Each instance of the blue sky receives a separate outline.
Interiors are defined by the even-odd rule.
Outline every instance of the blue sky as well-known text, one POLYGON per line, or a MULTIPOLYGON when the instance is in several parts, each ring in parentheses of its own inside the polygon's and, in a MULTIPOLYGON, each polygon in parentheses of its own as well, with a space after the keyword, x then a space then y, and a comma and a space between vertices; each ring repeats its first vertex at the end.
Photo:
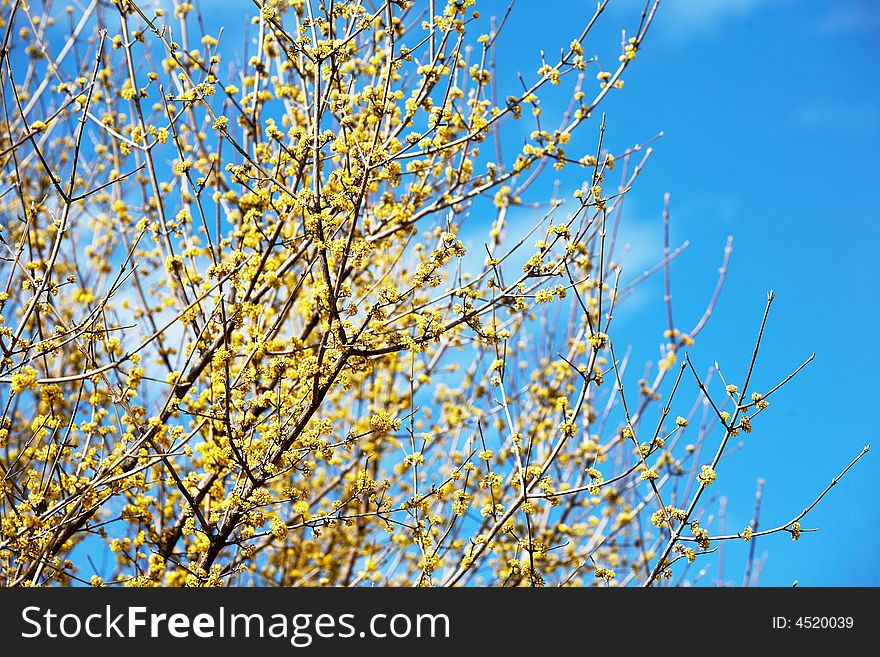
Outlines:
MULTIPOLYGON (((671 266, 676 323, 685 329, 696 323, 712 293, 725 242, 732 234, 734 249, 726 285, 714 316, 690 354, 698 371, 705 372, 717 360, 729 381, 742 381, 769 289, 777 293, 753 379, 756 390, 769 390, 815 351, 817 359, 776 395, 742 447, 723 461, 712 493, 728 497, 726 532, 740 531, 752 518, 756 479, 765 478, 761 528, 783 524, 803 509, 876 434, 874 379, 879 368, 876 248, 880 240, 874 169, 880 145, 880 39, 880 4, 868 1, 748 0, 664 0, 642 51, 624 77, 626 86, 602 104, 607 116, 606 143, 614 153, 664 132, 646 169, 627 198, 624 213, 625 238, 633 246, 624 264, 627 280, 661 258, 663 193, 672 194, 672 246, 688 241, 690 246, 671 266)), ((875 557, 880 528, 873 484, 880 472, 880 453, 870 452, 803 522, 802 526, 820 528, 794 544, 786 533, 760 539, 755 552, 763 562, 761 585, 880 585, 880 567, 875 557)), ((575 38, 595 7, 595 0, 519 0, 498 43, 499 95, 518 88, 517 69, 531 77, 540 65, 539 48, 552 54, 575 38)), ((661 276, 655 276, 616 315, 615 344, 632 344, 632 363, 656 360, 666 321, 661 276)), ((616 62, 622 26, 633 32, 643 3, 638 0, 611 0, 606 14, 585 44, 586 54, 600 54, 608 69, 616 62)), ((242 16, 254 13, 250 2, 231 2, 206 17, 208 25, 225 25, 227 44, 241 43, 242 16)), ((549 176, 524 201, 546 200, 555 174, 566 196, 583 184, 583 171, 574 167, 549 176)), ((723 581, 740 584, 749 545, 738 541, 725 546, 723 581)), ((596 119, 567 150, 575 156, 595 150, 596 119)), ((505 12, 507 0, 478 2, 484 17, 505 12)), ((677 412, 684 415, 697 396, 692 380, 677 412)), ((719 580, 719 562, 714 560, 702 584, 719 580)), ((544 106, 549 117, 559 110, 550 98, 544 106)), ((594 91, 594 68, 585 85, 594 91)))
MULTIPOLYGON (((727 235, 735 237, 729 276, 717 310, 690 356, 700 372, 718 361, 729 380, 740 381, 748 363, 768 290, 777 292, 754 377, 756 390, 773 386, 815 351, 816 360, 777 394, 767 414, 759 418, 744 447, 721 463, 716 494, 728 496, 727 531, 741 530, 752 517, 756 479, 766 478, 761 527, 780 525, 801 511, 876 434, 874 381, 878 367, 876 246, 880 240, 874 171, 880 141, 880 89, 878 85, 880 5, 859 1, 666 0, 622 90, 607 100, 607 140, 614 151, 665 132, 624 208, 624 222, 631 225, 636 274, 662 254, 662 199, 665 192, 672 194, 672 244, 689 240, 689 247, 671 268, 677 324, 694 324, 710 297, 727 235)), ((764 538, 757 545, 756 556, 766 555, 760 585, 880 585, 880 569, 875 558, 880 526, 873 484, 879 473, 877 451, 869 453, 801 524, 821 529, 793 544, 786 533, 764 538)), ((499 60, 531 72, 540 46, 549 53, 566 43, 595 7, 595 2, 544 0, 518 3, 500 46, 499 60)), ((638 301, 620 313, 616 339, 632 342, 634 363, 654 359, 665 321, 661 276, 642 287, 638 301)), ((614 51, 622 26, 634 30, 642 2, 613 0, 598 30, 586 43, 587 54, 614 51)), ((739 542, 725 546, 724 579, 740 584, 748 545, 739 542)), ((562 190, 580 186, 579 172, 565 171, 560 178, 562 190)), ((718 577, 716 563, 705 581, 718 577)))

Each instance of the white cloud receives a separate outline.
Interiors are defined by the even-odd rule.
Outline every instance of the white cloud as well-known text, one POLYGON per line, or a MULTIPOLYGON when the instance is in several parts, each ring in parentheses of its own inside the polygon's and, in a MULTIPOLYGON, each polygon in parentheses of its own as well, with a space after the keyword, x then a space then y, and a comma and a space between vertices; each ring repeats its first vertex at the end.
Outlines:
MULTIPOLYGON (((642 219, 643 213, 637 208, 633 199, 626 199, 614 248, 613 261, 623 268, 622 284, 634 279, 663 259, 663 247, 661 215, 658 207, 655 219, 642 219)), ((482 268, 486 253, 483 243, 488 239, 488 227, 492 219, 475 215, 468 220, 460 236, 468 248, 468 255, 462 259, 462 271, 479 272, 482 268)), ((545 218, 548 210, 514 206, 507 212, 504 244, 495 255, 504 254, 534 226, 545 218)), ((504 263, 504 271, 517 272, 534 252, 533 242, 546 236, 546 231, 539 229, 504 263)), ((566 219, 575 208, 570 202, 557 209, 553 216, 556 223, 566 219)), ((612 228, 615 214, 612 210, 608 217, 606 247, 610 247, 612 228)), ((573 193, 569 192, 561 197, 571 199, 573 193)))
MULTIPOLYGON (((622 219, 615 248, 614 261, 622 267, 624 284, 640 276, 647 270, 662 261, 663 253, 662 224, 658 214, 657 221, 646 221, 634 218, 631 213, 622 219)), ((629 214, 624 209, 624 215, 629 214)))

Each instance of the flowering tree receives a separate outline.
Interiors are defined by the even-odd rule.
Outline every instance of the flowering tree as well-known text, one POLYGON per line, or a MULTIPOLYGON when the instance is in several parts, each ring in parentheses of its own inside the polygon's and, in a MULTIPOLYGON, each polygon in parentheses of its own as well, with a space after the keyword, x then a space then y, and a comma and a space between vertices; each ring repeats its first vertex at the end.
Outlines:
POLYGON ((669 326, 662 342, 663 357, 634 391, 624 387, 625 350, 613 340, 612 317, 635 284, 615 261, 622 202, 652 153, 644 144, 616 154, 603 148, 602 100, 623 88, 623 76, 644 44, 660 0, 649 3, 614 49, 611 68, 586 51, 588 37, 607 5, 603 1, 562 53, 521 76, 520 88, 499 89, 494 52, 510 10, 485 24, 471 0, 347 0, 255 2, 244 57, 223 46, 223 34, 207 34, 197 7, 177 0, 165 11, 134 0, 96 0, 57 14, 48 2, 4 2, 0 134, 0 405, 0 572, 6 585, 123 583, 127 585, 518 585, 664 582, 713 549, 714 542, 784 531, 797 540, 803 513, 774 529, 712 536, 703 498, 731 438, 749 432, 777 387, 753 391, 751 376, 713 392, 687 358, 687 349, 709 320, 723 284, 731 247, 728 242, 716 291, 699 323, 685 331, 674 323, 669 291, 670 244, 655 272, 665 275, 669 326), (577 167, 584 185, 567 201, 528 198, 534 184, 563 167, 577 167), (557 85, 571 98, 567 112, 543 115, 541 98, 557 85), (597 140, 589 153, 567 153, 566 145, 577 130, 597 140), (519 206, 538 207, 540 219, 526 228, 512 220, 519 206), (525 124, 528 137, 511 157, 508 132, 525 124), (697 398, 676 418, 677 392, 688 386, 697 398))

